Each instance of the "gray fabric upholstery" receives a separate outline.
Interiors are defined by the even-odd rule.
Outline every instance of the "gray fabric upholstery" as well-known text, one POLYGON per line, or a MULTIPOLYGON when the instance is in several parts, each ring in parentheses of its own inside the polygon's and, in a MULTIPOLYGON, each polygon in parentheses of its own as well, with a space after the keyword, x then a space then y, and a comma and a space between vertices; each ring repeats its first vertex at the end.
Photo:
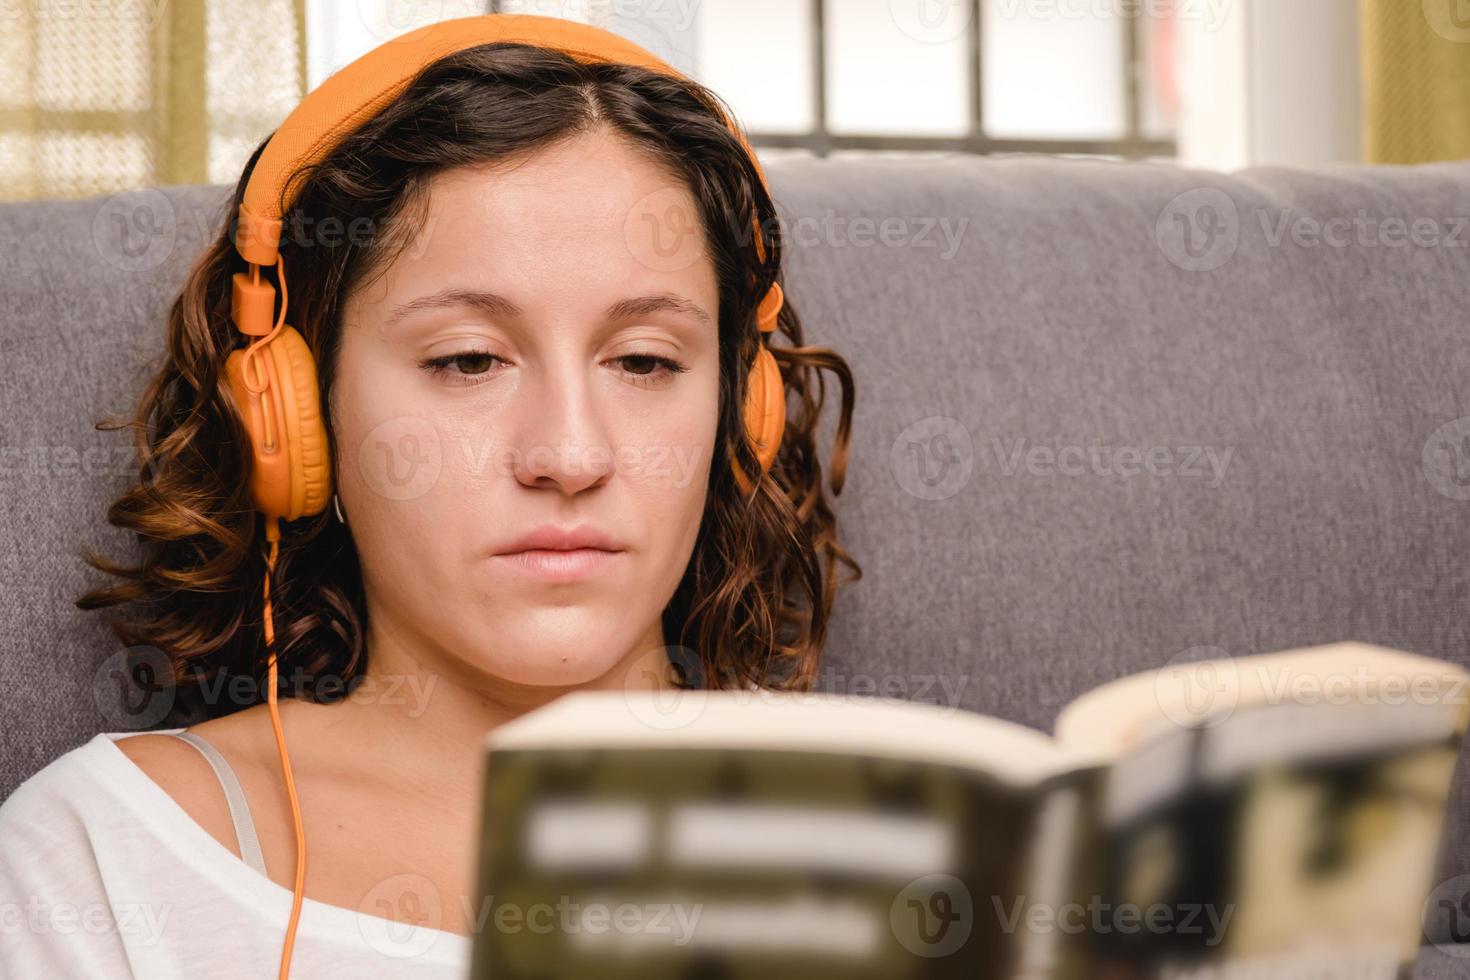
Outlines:
MULTIPOLYGON (((835 346, 852 362, 858 385, 853 461, 838 508, 844 543, 864 565, 864 581, 840 595, 822 686, 940 700, 1047 729, 1065 701, 1115 676, 1217 648, 1238 655, 1354 638, 1469 663, 1470 520, 1449 473, 1435 467, 1443 425, 1468 414, 1470 286, 1470 163, 1397 168, 1251 169, 1229 175, 1160 165, 954 156, 941 162, 773 160, 767 167, 782 214, 789 294, 811 343, 835 346), (1202 254, 1183 249, 1177 215, 1222 232, 1202 254), (1311 220, 1339 222, 1313 245, 1311 220), (1398 244, 1396 218, 1423 243, 1398 244), (1136 455, 1081 457, 1095 446, 1136 455)), ((0 655, 6 725, 0 735, 0 796, 54 756, 119 721, 98 667, 116 653, 103 625, 70 606, 92 577, 76 557, 83 543, 126 554, 131 546, 101 515, 127 474, 123 435, 92 432, 96 418, 127 410, 161 345, 162 314, 193 256, 222 215, 223 187, 141 191, 121 199, 0 205, 0 252, 8 259, 0 345, 4 491, 0 655), (152 233, 153 252, 117 249, 113 213, 152 233), (89 472, 86 452, 105 448, 105 472, 89 472)), ((1470 781, 1460 766, 1443 875, 1470 873, 1470 781)), ((1440 979, 1467 961, 1441 956, 1440 979)))
POLYGON ((1448 945, 1441 947, 1425 946, 1415 965, 1413 980, 1464 980, 1470 976, 1470 953, 1464 952, 1465 946, 1448 945))

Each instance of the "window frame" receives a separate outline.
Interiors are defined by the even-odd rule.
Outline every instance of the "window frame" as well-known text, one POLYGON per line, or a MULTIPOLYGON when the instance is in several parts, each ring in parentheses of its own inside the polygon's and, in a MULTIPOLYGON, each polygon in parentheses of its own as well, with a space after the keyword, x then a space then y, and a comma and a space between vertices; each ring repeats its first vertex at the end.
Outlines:
MULTIPOLYGON (((932 136, 873 133, 854 134, 830 132, 827 127, 827 94, 826 71, 828 42, 825 7, 828 0, 805 0, 811 19, 810 65, 815 126, 803 132, 769 132, 756 129, 746 130, 752 147, 804 151, 823 158, 836 151, 856 151, 994 154, 1015 153, 1120 157, 1124 159, 1178 158, 1178 138, 1149 138, 1143 132, 1143 75, 1141 25, 1146 22, 1142 15, 1123 15, 1120 42, 1123 46, 1125 127, 1122 137, 1114 139, 1076 138, 1000 138, 985 133, 983 65, 983 0, 973 0, 967 27, 968 131, 960 136, 932 136)), ((489 12, 500 12, 501 0, 488 0, 489 12)))

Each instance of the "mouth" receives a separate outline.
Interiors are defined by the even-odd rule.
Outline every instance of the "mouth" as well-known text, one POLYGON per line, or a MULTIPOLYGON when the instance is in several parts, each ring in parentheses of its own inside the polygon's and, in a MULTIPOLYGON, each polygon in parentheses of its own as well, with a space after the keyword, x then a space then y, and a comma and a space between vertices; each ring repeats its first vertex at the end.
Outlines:
POLYGON ((568 583, 595 578, 616 566, 626 553, 596 548, 577 548, 567 550, 545 549, 532 549, 503 553, 493 556, 497 563, 519 575, 550 583, 568 583))

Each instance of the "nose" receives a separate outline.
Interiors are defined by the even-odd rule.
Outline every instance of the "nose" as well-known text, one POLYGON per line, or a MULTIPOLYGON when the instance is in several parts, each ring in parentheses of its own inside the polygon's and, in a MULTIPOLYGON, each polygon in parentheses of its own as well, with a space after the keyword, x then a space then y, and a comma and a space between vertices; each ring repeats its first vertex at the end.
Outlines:
POLYGON ((529 375, 517 393, 516 413, 518 420, 514 469, 517 480, 527 487, 558 490, 569 496, 606 482, 615 470, 613 449, 608 436, 612 421, 608 415, 613 409, 597 392, 596 365, 566 361, 529 375))

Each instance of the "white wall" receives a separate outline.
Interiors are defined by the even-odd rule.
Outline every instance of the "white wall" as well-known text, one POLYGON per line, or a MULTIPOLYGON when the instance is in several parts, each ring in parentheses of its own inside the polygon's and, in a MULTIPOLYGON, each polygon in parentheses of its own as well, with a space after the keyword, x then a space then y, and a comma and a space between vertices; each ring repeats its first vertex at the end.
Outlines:
POLYGON ((1184 18, 1180 23, 1182 114, 1180 125, 1180 160, 1187 165, 1231 170, 1250 165, 1307 165, 1361 160, 1360 72, 1357 0, 1229 0, 1215 20, 1184 18))

